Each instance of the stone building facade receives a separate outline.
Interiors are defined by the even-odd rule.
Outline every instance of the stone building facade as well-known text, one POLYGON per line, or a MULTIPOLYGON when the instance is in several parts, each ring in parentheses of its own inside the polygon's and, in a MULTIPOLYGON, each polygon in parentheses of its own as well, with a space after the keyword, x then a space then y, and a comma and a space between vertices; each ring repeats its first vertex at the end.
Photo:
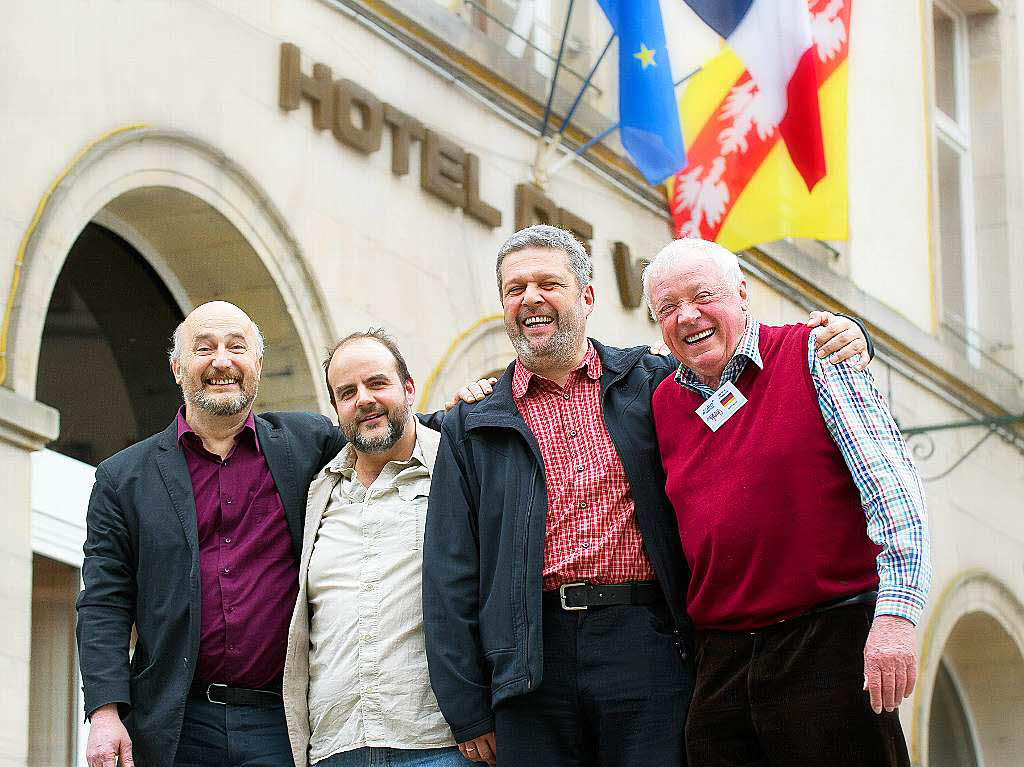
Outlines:
MULTIPOLYGON (((398 337, 419 387, 421 408, 434 408, 462 382, 502 369, 513 356, 503 330, 493 268, 495 249, 517 226, 541 220, 563 224, 587 241, 596 262, 593 335, 621 345, 651 342, 658 334, 638 303, 637 260, 655 253, 672 235, 662 192, 645 185, 613 136, 548 178, 535 175, 537 137, 568 2, 537 0, 526 24, 516 0, 296 0, 292 2, 41 0, 3 5, 0 39, 4 185, 0 189, 0 352, 0 457, 5 495, 0 552, 3 563, 0 766, 85 764, 73 631, 85 507, 96 462, 169 423, 179 398, 164 357, 169 331, 193 306, 213 298, 234 301, 258 321, 268 340, 259 410, 330 410, 318 363, 332 340, 355 329, 381 325, 398 337)), ((915 765, 1016 765, 1024 753, 1024 425, 1010 419, 1024 413, 1024 180, 1021 57, 1024 26, 1014 0, 854 0, 849 68, 850 239, 846 242, 779 241, 743 253, 755 313, 763 322, 791 321, 820 306, 863 316, 878 341, 873 369, 920 463, 931 514, 935 571, 932 600, 920 628, 919 686, 901 710, 915 765)), ((552 111, 557 125, 609 34, 596 3, 577 3, 568 38, 552 111)), ((596 73, 563 143, 577 147, 616 121, 615 65, 610 60, 596 73)), ((720 43, 678 2, 662 2, 676 72, 701 64, 720 43)))

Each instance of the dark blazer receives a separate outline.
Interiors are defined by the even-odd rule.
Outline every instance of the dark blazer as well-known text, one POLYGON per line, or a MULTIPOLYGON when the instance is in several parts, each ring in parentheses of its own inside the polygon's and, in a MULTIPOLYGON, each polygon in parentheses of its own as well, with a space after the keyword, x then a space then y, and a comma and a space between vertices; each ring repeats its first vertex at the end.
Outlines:
MULTIPOLYGON (((441 710, 459 743, 494 729, 492 707, 509 697, 526 694, 541 684, 543 664, 542 585, 547 498, 543 461, 537 441, 516 406, 510 389, 514 362, 500 379, 492 396, 474 405, 459 404, 443 422, 441 441, 432 477, 424 544, 423 593, 426 651, 432 686, 441 710)), ((651 394, 675 368, 674 358, 648 354, 648 348, 616 349, 593 341, 603 365, 600 387, 604 421, 628 477, 646 550, 672 614, 677 641, 685 657, 691 629, 684 607, 689 574, 680 545, 675 515, 664 491, 665 482, 651 411, 651 394)))
MULTIPOLYGON (((199 648, 200 626, 200 594, 196 512, 188 466, 178 443, 176 421, 163 431, 124 450, 99 464, 87 512, 87 535, 82 573, 84 588, 77 599, 77 635, 86 713, 108 703, 117 703, 132 739, 135 762, 142 767, 166 767, 174 760, 199 648), (132 626, 137 630, 137 641, 130 665, 127 657, 132 626)), ((307 493, 312 478, 345 444, 337 427, 324 416, 298 413, 270 413, 255 418, 257 436, 282 501, 297 560, 300 554, 307 493)))

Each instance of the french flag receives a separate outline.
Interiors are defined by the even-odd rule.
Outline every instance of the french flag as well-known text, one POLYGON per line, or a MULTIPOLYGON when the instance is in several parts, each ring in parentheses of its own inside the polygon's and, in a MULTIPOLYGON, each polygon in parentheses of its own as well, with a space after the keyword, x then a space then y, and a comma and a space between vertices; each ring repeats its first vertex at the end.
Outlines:
POLYGON ((741 59, 753 79, 764 102, 764 112, 779 129, 794 164, 810 191, 826 172, 818 98, 818 83, 810 19, 807 0, 684 0, 688 6, 722 37, 741 59))

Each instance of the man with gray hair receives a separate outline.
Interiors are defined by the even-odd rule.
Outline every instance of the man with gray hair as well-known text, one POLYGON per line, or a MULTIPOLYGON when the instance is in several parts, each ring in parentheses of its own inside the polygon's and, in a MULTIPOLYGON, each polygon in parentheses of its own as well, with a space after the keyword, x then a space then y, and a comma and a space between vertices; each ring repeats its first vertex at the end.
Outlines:
MULTIPOLYGON (((518 356, 482 403, 458 405, 445 419, 432 481, 424 549, 424 610, 428 666, 437 701, 465 756, 492 764, 539 767, 669 765, 683 764, 682 729, 692 683, 688 622, 684 607, 688 575, 664 482, 650 408, 653 391, 675 368, 675 362, 641 347, 620 350, 586 337, 586 322, 595 305, 591 261, 580 243, 567 231, 540 224, 513 234, 498 251, 496 271, 506 330, 518 356)), ((837 347, 864 340, 837 320, 829 323, 837 347)))
POLYGON ((905 766, 910 763, 896 708, 913 691, 916 669, 915 630, 928 594, 930 568, 923 488, 899 431, 869 373, 846 366, 823 365, 815 351, 815 333, 803 325, 771 326, 758 323, 750 314, 746 285, 733 254, 714 243, 684 238, 665 247, 643 272, 644 297, 680 365, 674 377, 665 379, 654 394, 653 411, 666 487, 691 575, 685 603, 696 630, 696 686, 686 726, 687 755, 693 765, 755 764, 770 767, 835 764, 851 767, 905 766))

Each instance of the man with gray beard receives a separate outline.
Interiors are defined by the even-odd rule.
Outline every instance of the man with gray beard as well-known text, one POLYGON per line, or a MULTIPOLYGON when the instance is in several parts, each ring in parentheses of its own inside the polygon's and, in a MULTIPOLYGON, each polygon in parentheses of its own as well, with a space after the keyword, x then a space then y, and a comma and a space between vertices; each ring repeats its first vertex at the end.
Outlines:
POLYGON ((431 475, 440 437, 437 432, 418 424, 411 410, 416 387, 398 347, 383 331, 373 329, 344 337, 324 362, 327 385, 347 444, 310 485, 299 571, 299 590, 289 629, 283 692, 295 764, 322 767, 363 767, 380 764, 408 767, 456 767, 469 764, 459 752, 431 691, 424 652, 421 597, 422 540, 431 475))
POLYGON ((89 767, 139 764, 145 767, 217 765, 288 765, 292 763, 281 693, 288 621, 297 590, 297 566, 307 489, 315 473, 342 448, 343 437, 324 416, 295 413, 253 414, 263 362, 263 338, 254 322, 235 305, 218 301, 197 306, 175 330, 169 362, 175 381, 181 386, 184 404, 166 430, 126 449, 99 464, 89 506, 77 630, 85 709, 91 722, 87 751, 89 767), (129 661, 132 627, 138 636, 129 661))

